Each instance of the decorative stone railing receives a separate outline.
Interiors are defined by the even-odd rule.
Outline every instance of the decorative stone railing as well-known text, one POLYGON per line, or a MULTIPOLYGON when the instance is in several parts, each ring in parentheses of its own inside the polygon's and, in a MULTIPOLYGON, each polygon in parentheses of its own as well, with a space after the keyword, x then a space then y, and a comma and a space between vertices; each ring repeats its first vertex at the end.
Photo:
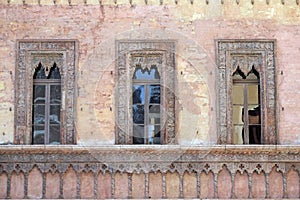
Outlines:
POLYGON ((299 198, 300 146, 271 146, 267 145, 253 146, 176 146, 131 146, 125 145, 88 147, 80 146, 28 146, 2 145, 0 149, 0 198, 299 198))

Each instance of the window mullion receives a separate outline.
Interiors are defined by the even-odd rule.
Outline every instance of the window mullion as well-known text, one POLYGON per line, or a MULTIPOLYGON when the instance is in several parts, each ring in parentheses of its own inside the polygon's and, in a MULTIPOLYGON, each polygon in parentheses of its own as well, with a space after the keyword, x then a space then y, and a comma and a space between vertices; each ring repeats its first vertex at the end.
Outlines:
POLYGON ((149 114, 149 105, 148 98, 149 100, 148 95, 149 95, 148 92, 148 84, 145 84, 145 97, 144 95, 145 99, 145 106, 144 111, 145 109, 144 118, 144 143, 147 144, 148 144, 148 119, 147 121, 149 114))
POLYGON ((248 118, 249 120, 248 113, 248 85, 246 84, 245 83, 243 88, 244 98, 244 120, 243 118, 244 122, 244 144, 249 144, 249 122, 248 118))
POLYGON ((45 106, 45 144, 49 144, 50 126, 49 128, 50 124, 49 120, 50 116, 50 84, 48 84, 50 83, 46 84, 46 96, 45 101, 46 99, 45 106))

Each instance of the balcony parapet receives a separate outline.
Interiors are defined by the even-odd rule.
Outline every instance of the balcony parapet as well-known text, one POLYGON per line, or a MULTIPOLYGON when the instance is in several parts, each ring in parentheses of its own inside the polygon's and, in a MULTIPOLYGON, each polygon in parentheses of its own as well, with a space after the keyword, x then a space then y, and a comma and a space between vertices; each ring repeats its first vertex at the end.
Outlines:
POLYGON ((262 170, 268 174, 274 167, 281 172, 285 172, 293 166, 295 169, 300 170, 300 146, 278 145, 245 145, 241 146, 237 145, 192 146, 167 145, 143 146, 116 145, 112 146, 77 146, 73 145, 59 146, 51 146, 37 145, 33 146, 11 145, 0 146, 0 174, 3 170, 8 173, 15 171, 29 172, 36 165, 42 172, 46 172, 56 170, 61 173, 65 172, 69 166, 73 166, 75 170, 79 172, 83 171, 104 172, 108 171, 112 173, 115 171, 131 173, 136 172, 138 173, 143 172, 147 173, 152 172, 174 172, 176 171, 181 174, 185 172, 195 171, 200 173, 202 171, 217 173, 225 166, 234 174, 236 171, 252 173, 256 170, 259 174, 262 170))

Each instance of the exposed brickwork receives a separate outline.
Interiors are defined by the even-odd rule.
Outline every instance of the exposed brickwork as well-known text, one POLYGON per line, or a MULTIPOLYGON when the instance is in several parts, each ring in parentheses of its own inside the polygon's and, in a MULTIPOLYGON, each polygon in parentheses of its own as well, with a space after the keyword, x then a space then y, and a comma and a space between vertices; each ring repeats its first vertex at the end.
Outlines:
POLYGON ((287 183, 286 188, 287 186, 287 198, 299 198, 299 175, 297 171, 293 169, 290 169, 287 174, 287 178, 286 178, 287 183))
POLYGON ((84 199, 89 199, 94 198, 94 177, 93 173, 89 172, 90 173, 84 173, 84 172, 80 174, 81 181, 80 192, 80 197, 84 199))
POLYGON ((244 199, 249 197, 249 195, 248 174, 246 173, 241 174, 240 172, 239 172, 235 174, 234 189, 234 197, 240 199, 244 199))
POLYGON ((266 196, 266 182, 265 175, 264 173, 256 174, 258 173, 253 173, 252 176, 251 194, 251 196, 254 198, 265 198, 266 196))
POLYGON ((114 184, 115 188, 114 193, 114 198, 116 198, 120 199, 120 198, 124 199, 128 198, 128 174, 122 173, 116 173, 114 176, 114 184))
POLYGON ((10 188, 12 188, 12 190, 10 192, 10 197, 13 199, 23 199, 25 197, 24 184, 24 178, 25 178, 23 173, 13 173, 11 176, 11 184, 10 188))
POLYGON ((232 193, 231 190, 232 187, 231 176, 230 172, 227 169, 225 165, 222 170, 218 175, 218 182, 217 186, 218 190, 217 192, 218 198, 231 198, 232 193))
POLYGON ((1 173, 0 176, 0 198, 4 198, 2 199, 6 198, 7 194, 7 175, 5 173, 1 173))
POLYGON ((283 198, 283 177, 281 172, 276 171, 276 170, 275 166, 269 176, 269 190, 270 198, 283 198))
POLYGON ((77 178, 76 173, 73 169, 72 167, 70 168, 69 168, 67 172, 64 174, 63 179, 63 197, 66 198, 72 199, 73 198, 77 198, 77 178))
POLYGON ((179 174, 177 173, 167 173, 165 178, 166 182, 166 197, 171 199, 174 198, 179 198, 180 196, 179 183, 179 174))
POLYGON ((46 179, 45 198, 52 199, 56 199, 60 197, 60 178, 58 173, 53 173, 55 174, 49 173, 46 174, 46 179))
POLYGON ((111 180, 111 175, 108 173, 104 173, 106 174, 99 173, 97 179, 98 186, 97 189, 97 197, 101 199, 106 199, 111 198, 112 190, 111 185, 112 187, 111 180))
POLYGON ((145 175, 144 173, 138 174, 134 173, 133 175, 132 173, 132 198, 145 198, 146 190, 145 186, 146 184, 145 179, 145 175))
POLYGON ((193 172, 191 173, 185 173, 183 177, 183 196, 186 198, 197 198, 198 194, 197 173, 193 172))
POLYGON ((200 176, 200 198, 213 198, 215 197, 214 180, 214 176, 212 172, 207 173, 207 174, 204 172, 202 172, 200 176))
POLYGON ((149 198, 153 198, 154 199, 158 198, 162 198, 163 194, 162 174, 160 173, 149 173, 149 198))
POLYGON ((28 179, 28 194, 27 194, 29 198, 38 199, 38 198, 42 198, 43 194, 42 195, 43 187, 43 179, 42 174, 36 166, 35 169, 34 167, 30 173, 29 172, 28 179))

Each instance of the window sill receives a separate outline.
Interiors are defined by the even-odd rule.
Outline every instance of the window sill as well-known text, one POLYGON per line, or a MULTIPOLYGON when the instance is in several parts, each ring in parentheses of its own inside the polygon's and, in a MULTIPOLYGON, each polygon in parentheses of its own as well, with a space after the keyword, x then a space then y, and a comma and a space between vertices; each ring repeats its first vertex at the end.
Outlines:
POLYGON ((112 154, 116 153, 125 152, 152 153, 154 154, 159 153, 189 153, 193 154, 196 153, 225 154, 229 154, 233 153, 238 154, 247 154, 251 153, 258 154, 272 154, 281 153, 292 154, 300 152, 300 145, 100 145, 94 146, 72 145, 0 145, 0 154, 19 153, 42 153, 46 154, 57 153, 67 153, 78 154, 90 152, 109 152, 112 154))

